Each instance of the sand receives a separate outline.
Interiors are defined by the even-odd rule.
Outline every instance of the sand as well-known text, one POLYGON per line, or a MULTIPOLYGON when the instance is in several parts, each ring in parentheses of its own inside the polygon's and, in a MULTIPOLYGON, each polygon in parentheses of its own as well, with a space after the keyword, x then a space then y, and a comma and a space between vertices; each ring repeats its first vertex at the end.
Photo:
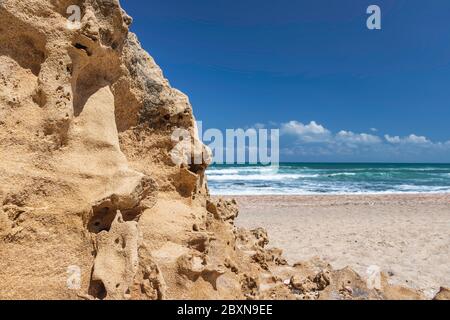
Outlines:
POLYGON ((237 220, 237 226, 249 228, 263 227, 267 229, 272 246, 282 248, 289 263, 306 260, 316 256, 329 261, 334 268, 351 267, 364 276, 368 267, 374 264, 390 275, 390 282, 422 290, 429 297, 442 286, 450 287, 450 195, 440 195, 384 195, 328 196, 254 196, 236 197, 240 208, 240 214, 237 220))

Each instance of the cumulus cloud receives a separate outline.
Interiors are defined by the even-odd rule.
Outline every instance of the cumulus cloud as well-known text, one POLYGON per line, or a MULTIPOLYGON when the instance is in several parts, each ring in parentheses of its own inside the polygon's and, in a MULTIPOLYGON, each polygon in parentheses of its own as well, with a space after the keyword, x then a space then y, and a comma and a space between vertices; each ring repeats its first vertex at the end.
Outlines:
POLYGON ((279 128, 281 136, 281 153, 295 160, 310 159, 324 160, 361 161, 402 161, 406 162, 423 161, 438 161, 443 162, 450 161, 450 140, 445 142, 434 142, 424 136, 413 133, 407 136, 402 136, 386 134, 378 134, 378 130, 374 128, 368 129, 369 133, 344 130, 333 132, 323 125, 315 121, 305 123, 295 120, 279 124, 269 123, 265 128, 279 128))
POLYGON ((290 121, 281 125, 280 130, 280 135, 287 135, 294 136, 300 140, 307 142, 314 142, 327 141, 332 133, 321 125, 313 121, 306 125, 300 122, 296 121, 290 121))
POLYGON ((366 133, 355 133, 351 131, 342 130, 335 135, 329 130, 322 125, 317 123, 316 121, 311 121, 308 125, 297 121, 293 120, 286 123, 281 123, 280 130, 281 135, 292 136, 303 142, 310 143, 326 142, 331 143, 367 144, 374 144, 382 142, 382 139, 378 136, 366 133))
POLYGON ((401 142, 401 138, 398 136, 391 136, 386 134, 385 137, 384 135, 386 141, 392 144, 397 144, 401 142))
POLYGON ((394 136, 386 135, 384 136, 387 142, 391 143, 392 144, 409 143, 416 144, 427 144, 432 142, 429 139, 424 136, 418 136, 414 134, 402 138, 398 136, 394 136))
POLYGON ((350 131, 347 131, 343 130, 336 134, 336 140, 347 143, 366 144, 366 145, 375 144, 381 143, 382 141, 379 137, 371 134, 363 133, 357 134, 350 131))

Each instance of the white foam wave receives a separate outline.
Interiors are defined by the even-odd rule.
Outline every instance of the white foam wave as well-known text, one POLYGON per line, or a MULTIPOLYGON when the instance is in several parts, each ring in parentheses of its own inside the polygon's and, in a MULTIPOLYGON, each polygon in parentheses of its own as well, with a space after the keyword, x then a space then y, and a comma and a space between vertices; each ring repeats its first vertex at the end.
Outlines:
POLYGON ((355 176, 356 174, 357 173, 343 172, 342 173, 338 173, 328 174, 328 176, 355 176))
POLYGON ((241 166, 227 167, 212 167, 207 170, 209 185, 212 194, 217 195, 326 195, 388 194, 450 193, 450 172, 433 172, 433 176, 428 172, 401 175, 397 176, 395 171, 427 171, 428 168, 359 168, 323 168, 291 167, 282 165, 279 169, 275 167, 260 167, 256 166, 248 167, 241 166), (351 176, 356 176, 353 180, 351 176))
POLYGON ((224 174, 222 175, 229 174, 236 174, 257 173, 262 174, 266 173, 270 173, 274 174, 278 173, 278 168, 276 167, 269 167, 265 168, 255 167, 244 167, 240 168, 236 167, 234 168, 208 168, 207 173, 214 174, 224 174))
POLYGON ((208 169, 206 172, 210 174, 239 174, 241 171, 238 169, 208 169))
POLYGON ((233 174, 225 174, 221 175, 213 174, 208 174, 207 176, 209 181, 267 181, 269 182, 273 181, 294 180, 304 178, 311 178, 318 177, 321 175, 313 174, 309 175, 303 174, 266 174, 262 175, 254 174, 245 175, 233 174))
POLYGON ((402 184, 402 185, 397 186, 395 189, 402 191, 413 191, 417 192, 428 191, 430 192, 435 191, 450 191, 450 187, 440 186, 427 186, 402 184))
POLYGON ((450 189, 446 190, 434 191, 400 191, 396 190, 374 191, 333 191, 324 193, 297 189, 291 190, 283 188, 278 190, 272 189, 258 189, 229 189, 225 190, 217 189, 211 189, 210 191, 212 195, 235 196, 269 195, 267 196, 274 195, 384 195, 407 194, 446 194, 450 193, 450 189))

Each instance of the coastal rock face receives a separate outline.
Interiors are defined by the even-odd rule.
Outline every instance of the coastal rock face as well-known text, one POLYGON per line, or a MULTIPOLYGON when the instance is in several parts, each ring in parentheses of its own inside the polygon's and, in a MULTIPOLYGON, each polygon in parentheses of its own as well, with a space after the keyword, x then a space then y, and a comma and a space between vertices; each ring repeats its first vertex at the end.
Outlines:
MULTIPOLYGON (((207 191, 204 179, 205 162, 192 166, 183 152, 175 164, 170 153, 176 143, 171 136, 175 129, 189 131, 197 147, 194 151, 201 154, 205 149, 197 138, 192 109, 186 96, 170 86, 159 68, 128 29, 132 20, 121 8, 118 1, 12 0, 0 2, 0 175, 2 182, 0 189, 0 298, 67 298, 132 299, 166 297, 170 298, 189 297, 189 291, 181 287, 185 282, 175 277, 178 259, 184 256, 197 254, 198 249, 192 249, 193 224, 205 224, 207 191), (81 22, 75 26, 67 19, 74 5, 81 10, 81 22)), ((216 264, 210 264, 204 272, 214 271, 221 266, 221 259, 209 255, 216 264)), ((209 235, 205 225, 196 233, 209 235)), ((204 297, 211 295, 205 290, 204 297)))
POLYGON ((210 200, 204 172, 209 162, 209 153, 198 139, 191 105, 184 94, 171 87, 154 61, 141 47, 135 35, 128 30, 132 20, 121 8, 118 0, 2 0, 0 6, 0 189, 0 299, 347 299, 422 298, 409 292, 396 296, 397 289, 369 289, 359 276, 349 269, 335 271, 324 262, 316 261, 288 266, 279 249, 265 249, 269 239, 263 229, 249 231, 235 228, 234 220, 238 213, 235 201, 210 200), (68 25, 67 10, 72 4, 81 8, 81 23, 75 28, 68 25), (185 130, 192 138, 182 143, 172 137, 175 130, 185 130), (192 166, 190 159, 200 157, 202 161, 192 166))

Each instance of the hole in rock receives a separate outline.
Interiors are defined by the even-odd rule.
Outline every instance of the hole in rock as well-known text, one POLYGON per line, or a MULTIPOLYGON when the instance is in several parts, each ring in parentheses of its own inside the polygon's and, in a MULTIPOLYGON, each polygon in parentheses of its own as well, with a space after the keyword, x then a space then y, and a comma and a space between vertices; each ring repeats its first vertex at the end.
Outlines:
POLYGON ((100 280, 92 280, 90 284, 88 292, 89 294, 90 295, 97 299, 104 300, 107 296, 107 292, 105 287, 102 281, 100 280))
POLYGON ((202 165, 196 164, 190 164, 188 168, 188 170, 192 172, 192 173, 199 174, 203 173, 205 169, 205 167, 202 163, 202 165))
POLYGON ((194 238, 189 241, 188 244, 190 247, 200 252, 206 252, 207 248, 208 239, 201 237, 197 238, 194 238))
POLYGON ((92 53, 87 46, 83 45, 79 43, 75 43, 73 46, 77 49, 85 51, 88 56, 91 56, 92 54, 92 53))
MULTIPOLYGON (((118 209, 117 206, 112 205, 109 201, 106 204, 93 207, 93 214, 88 223, 87 226, 88 231, 92 233, 99 233, 103 231, 109 231, 111 227, 112 223, 116 217, 118 209)), ((128 221, 138 221, 141 211, 137 209, 124 209, 126 210, 121 210, 122 218, 119 217, 118 222, 121 223, 128 221)), ((117 239, 115 243, 120 244, 120 239, 117 239)), ((126 245, 123 240, 122 243, 123 249, 126 245)))
POLYGON ((88 228, 89 232, 95 233, 99 233, 102 231, 109 231, 112 223, 116 215, 116 210, 112 210, 111 211, 109 207, 102 207, 98 208, 93 208, 93 216, 89 222, 88 224, 88 228))

